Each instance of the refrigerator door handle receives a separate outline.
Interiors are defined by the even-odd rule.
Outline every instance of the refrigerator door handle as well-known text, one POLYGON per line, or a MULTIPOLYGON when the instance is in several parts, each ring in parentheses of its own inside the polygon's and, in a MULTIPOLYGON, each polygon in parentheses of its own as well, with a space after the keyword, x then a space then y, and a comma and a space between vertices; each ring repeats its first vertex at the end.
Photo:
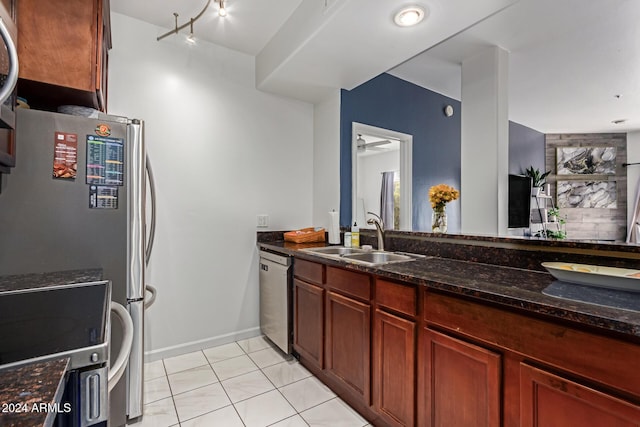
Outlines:
POLYGON ((144 305, 143 301, 138 301, 128 303, 128 310, 134 326, 134 333, 130 358, 129 359, 127 378, 127 413, 128 419, 134 419, 143 415, 143 386, 144 364, 144 332, 143 328, 144 316, 144 305))
POLYGON ((18 78, 18 56, 16 48, 6 24, 1 18, 0 20, 0 36, 4 41, 9 59, 9 70, 4 84, 0 90, 0 104, 4 103, 11 94, 16 85, 18 78))
POLYGON ((155 302, 157 293, 157 289, 154 287, 150 285, 146 285, 145 289, 151 294, 151 296, 147 301, 145 298, 144 305, 145 310, 152 306, 155 302))
POLYGON ((142 121, 133 119, 128 126, 129 159, 127 163, 128 201, 127 205, 129 222, 128 227, 128 243, 127 292, 127 300, 143 300, 145 292, 145 242, 146 238, 144 226, 145 218, 145 164, 144 127, 142 121))
POLYGON ((108 372, 108 390, 111 391, 119 381, 125 371, 130 355, 132 347, 134 335, 134 326, 131 317, 126 309, 121 305, 112 301, 111 304, 111 312, 119 318, 123 326, 123 343, 119 353, 115 360, 111 365, 108 372))
POLYGON ((151 222, 149 231, 149 235, 146 247, 145 258, 145 262, 148 266, 151 255, 155 236, 156 222, 156 200, 155 181, 151 164, 148 155, 146 157, 146 169, 149 180, 150 197, 151 205, 151 222))

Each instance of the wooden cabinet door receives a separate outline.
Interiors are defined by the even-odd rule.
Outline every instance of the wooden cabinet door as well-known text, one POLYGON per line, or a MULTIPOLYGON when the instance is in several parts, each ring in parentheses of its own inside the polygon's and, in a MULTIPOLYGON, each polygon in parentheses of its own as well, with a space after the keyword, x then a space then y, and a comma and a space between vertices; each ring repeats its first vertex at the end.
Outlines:
POLYGON ((362 398, 366 404, 370 405, 370 305, 343 296, 328 290, 327 295, 326 332, 326 368, 328 373, 341 381, 362 398))
POLYGON ((315 363, 321 370, 323 367, 324 317, 324 288, 296 279, 294 279, 294 349, 302 356, 309 361, 315 363))
POLYGON ((88 106, 106 111, 107 52, 111 45, 110 37, 109 0, 19 0, 17 9, 18 37, 18 53, 20 60, 18 95, 27 98, 32 108, 49 109, 53 110, 60 105, 67 104, 88 106))
POLYGON ((570 426, 593 427, 623 427, 640 426, 640 407, 577 383, 521 362, 520 369, 520 405, 521 427, 559 427, 570 426))
POLYGON ((374 407, 385 419, 389 424, 401 426, 414 426, 415 418, 415 379, 416 323, 393 315, 380 310, 376 310, 374 316, 373 373, 374 407))
POLYGON ((423 377, 422 381, 425 388, 424 401, 417 403, 424 406, 425 419, 420 420, 420 425, 434 427, 468 427, 496 427, 500 426, 501 400, 501 356, 489 350, 426 328, 423 330, 422 353, 418 358, 423 365, 421 370, 423 377))

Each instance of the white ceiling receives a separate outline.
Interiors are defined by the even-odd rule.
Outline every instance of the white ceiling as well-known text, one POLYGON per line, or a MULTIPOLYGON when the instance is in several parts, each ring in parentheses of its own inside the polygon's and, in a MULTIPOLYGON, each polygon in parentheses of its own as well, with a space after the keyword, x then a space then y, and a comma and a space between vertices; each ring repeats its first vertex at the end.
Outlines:
MULTIPOLYGON (((194 25, 194 33, 198 39, 206 40, 222 46, 252 55, 257 55, 303 0, 226 0, 227 17, 221 19, 218 15, 218 4, 212 0, 205 13, 194 25)), ((202 11, 208 0, 110 0, 111 10, 170 30, 175 28, 174 12, 179 14, 178 21, 181 26, 202 11)), ((190 32, 186 29, 181 32, 186 35, 190 32)))
MULTIPOLYGON (((227 0, 228 17, 223 19, 217 16, 218 5, 213 0, 202 18, 195 23, 196 38, 256 56, 256 85, 259 89, 311 102, 321 101, 326 94, 339 88, 351 89, 385 71, 404 79, 460 100, 461 62, 485 48, 496 44, 509 52, 509 103, 510 119, 543 132, 592 132, 640 130, 640 18, 640 0, 417 0, 431 12, 424 22, 413 28, 398 28, 392 22, 392 16, 404 2, 384 0, 227 0), (615 126, 610 122, 619 119, 627 119, 626 123, 615 126)), ((203 9, 207 0, 111 0, 112 10, 159 26, 158 36, 174 27, 173 11, 179 13, 179 24, 185 23, 203 9)))
POLYGON ((509 51, 509 118, 514 121, 546 133, 591 132, 623 132, 640 129, 640 0, 626 0, 589 1, 582 0, 521 0, 521 1, 390 71, 394 75, 459 100, 461 91, 460 82, 462 61, 489 46, 499 46, 509 51), (610 123, 618 119, 627 119, 626 123, 617 125, 610 123))
POLYGON ((382 138, 377 136, 373 136, 365 134, 359 134, 366 144, 374 144, 378 142, 384 142, 379 145, 368 146, 363 150, 359 149, 357 154, 362 157, 385 153, 393 151, 400 151, 400 141, 390 138, 382 138))
MULTIPOLYGON (((223 19, 217 16, 218 5, 213 1, 201 19, 194 24, 194 33, 197 38, 208 41, 256 56, 256 86, 262 90, 310 102, 319 102, 330 93, 341 88, 351 89, 481 20, 518 0, 420 0, 416 2, 429 10, 429 16, 419 25, 409 28, 401 28, 393 24, 393 16, 404 3, 386 0, 227 0, 228 17, 223 19)), ((188 22, 190 17, 197 15, 206 4, 206 0, 111 0, 112 10, 171 30, 174 26, 173 12, 180 13, 179 23, 188 22)), ((185 37, 189 30, 183 30, 181 37, 185 37)))

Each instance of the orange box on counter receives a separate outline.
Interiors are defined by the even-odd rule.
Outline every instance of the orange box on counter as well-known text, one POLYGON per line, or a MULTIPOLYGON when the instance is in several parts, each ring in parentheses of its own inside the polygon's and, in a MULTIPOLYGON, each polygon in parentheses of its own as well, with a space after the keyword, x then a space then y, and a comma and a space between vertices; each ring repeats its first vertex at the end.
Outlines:
POLYGON ((323 228, 318 229, 311 227, 302 229, 286 232, 284 234, 284 240, 290 242, 298 243, 319 242, 325 242, 325 229, 323 228))

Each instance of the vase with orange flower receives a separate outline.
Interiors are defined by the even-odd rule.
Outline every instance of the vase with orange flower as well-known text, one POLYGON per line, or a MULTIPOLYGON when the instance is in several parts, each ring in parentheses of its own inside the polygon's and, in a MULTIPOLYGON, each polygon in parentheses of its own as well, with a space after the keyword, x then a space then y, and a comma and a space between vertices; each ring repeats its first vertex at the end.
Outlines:
POLYGON ((429 199, 433 210, 432 215, 432 233, 447 233, 447 221, 446 204, 454 200, 458 199, 460 194, 458 190, 446 184, 439 184, 431 187, 429 190, 429 199))

